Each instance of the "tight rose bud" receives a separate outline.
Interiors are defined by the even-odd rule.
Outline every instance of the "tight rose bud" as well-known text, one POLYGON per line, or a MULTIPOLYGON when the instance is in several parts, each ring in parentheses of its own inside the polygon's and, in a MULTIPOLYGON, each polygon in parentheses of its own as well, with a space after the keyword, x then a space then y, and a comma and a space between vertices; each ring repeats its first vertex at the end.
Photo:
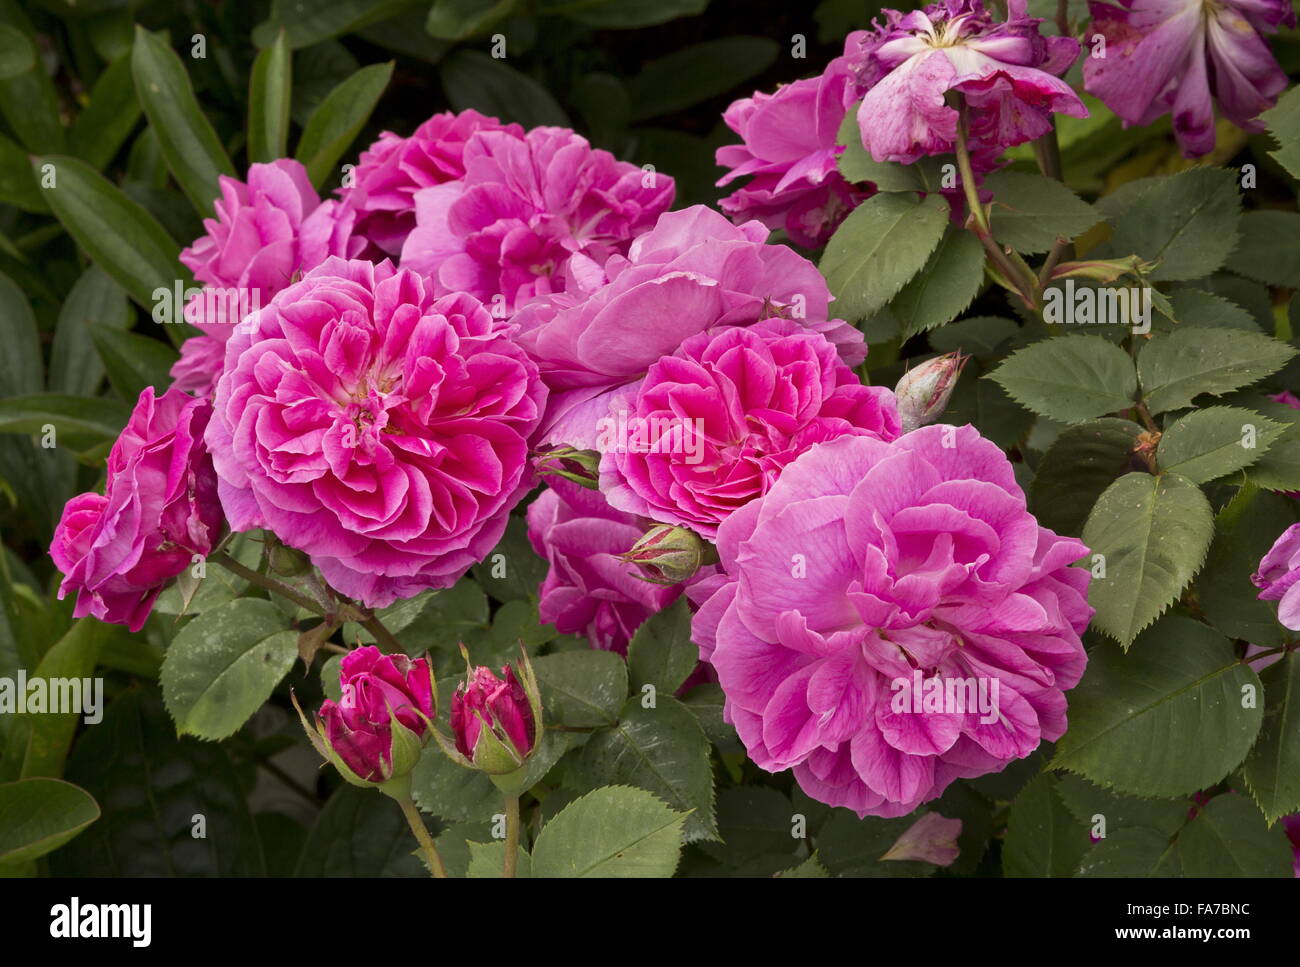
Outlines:
POLYGON ((373 645, 354 650, 344 657, 340 668, 341 701, 326 700, 322 705, 314 728, 308 725, 299 708, 305 729, 318 751, 338 768, 344 779, 359 786, 378 785, 383 788, 406 781, 428 736, 429 727, 436 713, 432 676, 427 657, 413 660, 404 655, 386 655, 373 645))
POLYGON ((952 352, 934 358, 908 371, 898 382, 895 391, 903 433, 908 433, 924 425, 934 422, 944 411, 962 370, 970 357, 957 352, 952 352))
POLYGON ((577 449, 567 446, 546 447, 537 453, 536 464, 538 472, 544 476, 554 476, 564 478, 589 489, 598 489, 600 455, 597 451, 577 449))
POLYGON ((500 678, 483 665, 470 671, 468 682, 459 684, 452 698, 450 721, 457 751, 479 769, 490 774, 506 774, 522 767, 535 745, 535 716, 524 687, 516 678, 511 667, 506 665, 500 678))
POLYGON ((689 579, 706 563, 706 545, 694 532, 686 528, 659 523, 646 532, 620 559, 635 564, 640 573, 635 576, 654 584, 673 585, 689 579))

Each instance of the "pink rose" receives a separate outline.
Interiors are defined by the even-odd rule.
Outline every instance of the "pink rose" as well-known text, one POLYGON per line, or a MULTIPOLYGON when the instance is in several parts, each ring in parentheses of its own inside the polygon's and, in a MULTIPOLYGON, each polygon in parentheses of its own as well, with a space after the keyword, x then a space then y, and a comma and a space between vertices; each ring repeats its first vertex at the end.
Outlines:
POLYGON ((1089 571, 1068 566, 1087 552, 1081 541, 1059 536, 1036 523, 1003 452, 971 427, 927 426, 889 443, 859 435, 816 445, 787 467, 769 493, 732 514, 719 529, 718 548, 725 577, 694 617, 692 637, 715 667, 726 698, 724 710, 756 764, 772 773, 789 768, 811 797, 864 815, 899 816, 940 795, 953 780, 997 771, 1066 731, 1066 691, 1078 683, 1087 661, 1080 637, 1093 612, 1086 602, 1089 571))
POLYGON ((389 256, 398 256, 409 233, 416 225, 414 196, 420 190, 460 179, 465 175, 464 152, 469 139, 479 131, 504 131, 517 138, 523 138, 524 130, 518 124, 506 124, 471 109, 459 113, 445 112, 433 116, 419 126, 411 136, 405 138, 387 130, 361 154, 353 175, 353 186, 339 192, 347 205, 357 213, 355 232, 389 256))
POLYGON ((179 358, 173 365, 170 371, 174 387, 194 395, 208 397, 212 392, 221 373, 224 361, 225 343, 210 335, 200 335, 189 338, 181 345, 179 358))
POLYGON ((126 625, 133 631, 141 629, 160 591, 173 578, 211 550, 223 525, 212 462, 202 442, 211 412, 210 404, 173 388, 156 400, 151 386, 142 392, 126 426, 111 450, 107 464, 105 495, 85 492, 69 501, 55 532, 50 554, 63 577, 58 597, 76 592, 75 616, 93 615, 106 622, 126 625))
POLYGON ((598 443, 602 452, 600 486, 613 508, 689 528, 712 540, 729 514, 769 491, 783 468, 813 444, 845 435, 866 435, 889 442, 901 433, 894 396, 886 387, 864 386, 823 335, 776 317, 747 328, 727 327, 690 336, 677 351, 653 364, 644 380, 614 397, 598 443))
POLYGON ((511 337, 511 329, 468 295, 435 298, 427 279, 389 264, 331 259, 282 292, 235 331, 227 345, 225 370, 214 394, 215 416, 207 432, 220 480, 221 499, 234 530, 267 527, 286 543, 308 554, 334 588, 375 607, 426 589, 449 586, 494 546, 503 532, 508 513, 530 487, 529 440, 541 416, 546 394, 535 367, 511 337))
POLYGON ((1292 631, 1300 630, 1300 524, 1294 524, 1281 534, 1260 562, 1257 570, 1251 577, 1252 584, 1261 589, 1257 597, 1261 600, 1279 602, 1278 621, 1292 631))
POLYGON ((568 129, 538 126, 522 137, 510 131, 481 131, 470 139, 464 150, 465 177, 416 192, 416 224, 402 249, 401 264, 434 277, 439 292, 469 292, 504 315, 540 296, 592 286, 602 280, 601 268, 609 257, 626 253, 629 243, 671 205, 675 190, 673 179, 615 159, 606 151, 591 148, 587 141, 568 129))
POLYGON ((654 228, 631 244, 627 257, 613 256, 604 267, 608 281, 585 297, 566 294, 525 307, 514 320, 521 325, 520 341, 536 361, 552 394, 542 441, 594 449, 601 419, 608 413, 611 391, 640 379, 657 360, 674 352, 688 336, 722 325, 745 326, 779 314, 829 338, 847 365, 859 364, 867 354, 861 333, 841 320, 827 318, 831 294, 815 265, 786 246, 765 244, 769 231, 755 221, 733 226, 725 217, 701 205, 661 215, 654 228))

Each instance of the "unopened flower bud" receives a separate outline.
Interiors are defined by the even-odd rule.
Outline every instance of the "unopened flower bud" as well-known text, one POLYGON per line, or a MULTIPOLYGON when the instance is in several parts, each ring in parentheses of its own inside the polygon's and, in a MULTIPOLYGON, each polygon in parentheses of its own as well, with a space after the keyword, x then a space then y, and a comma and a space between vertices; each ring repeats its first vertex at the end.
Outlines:
POLYGON ((706 563, 707 545, 697 534, 686 528, 665 524, 657 524, 645 533, 620 559, 635 564, 639 572, 636 576, 651 583, 673 585, 691 578, 706 563))
POLYGON ((268 557, 270 568, 275 574, 286 577, 295 577, 300 576, 308 572, 312 566, 310 559, 301 551, 285 544, 277 539, 269 538, 268 557))
POLYGON ((493 776, 503 776, 520 771, 537 747, 541 737, 541 705, 531 669, 526 657, 519 664, 519 676, 510 665, 503 666, 500 678, 489 668, 481 666, 469 670, 467 680, 458 686, 452 698, 450 717, 453 749, 444 741, 444 749, 458 761, 493 776))
POLYGON ((962 370, 970 357, 957 352, 952 352, 934 358, 908 371, 900 380, 895 389, 902 431, 908 433, 924 425, 934 422, 944 411, 962 370))
POLYGON ((543 475, 558 476, 572 481, 590 489, 598 489, 600 454, 593 450, 581 450, 567 446, 560 446, 541 451, 536 454, 536 464, 539 473, 543 475))

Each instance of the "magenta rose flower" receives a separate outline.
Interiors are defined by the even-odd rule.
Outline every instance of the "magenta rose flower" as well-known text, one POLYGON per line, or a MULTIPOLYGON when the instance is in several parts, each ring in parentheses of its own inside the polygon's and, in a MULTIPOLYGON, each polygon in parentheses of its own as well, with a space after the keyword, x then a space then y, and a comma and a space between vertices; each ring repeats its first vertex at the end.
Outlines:
POLYGON ((957 134, 959 112, 946 101, 949 91, 962 94, 970 110, 970 150, 985 166, 1006 148, 1041 137, 1050 130, 1052 113, 1085 118, 1088 112, 1070 86, 1058 77, 1079 55, 1079 43, 1072 38, 1043 36, 1038 29, 1042 19, 1027 17, 1025 0, 1008 0, 1008 20, 995 23, 981 0, 945 0, 907 13, 884 9, 884 23, 869 31, 858 31, 847 38, 844 55, 855 74, 863 100, 857 114, 863 143, 876 161, 916 162, 921 156, 953 153, 957 134))
POLYGON ((900 421, 893 393, 883 386, 864 386, 823 335, 776 317, 747 328, 727 327, 689 336, 677 352, 654 363, 642 382, 615 396, 600 432, 600 487, 614 509, 689 528, 712 540, 729 514, 770 490, 783 468, 813 444, 846 435, 864 435, 887 441, 900 436, 900 421))
POLYGON ((886 443, 867 436, 851 436, 816 445, 787 467, 769 493, 732 514, 719 529, 718 548, 725 577, 693 618, 693 638, 716 669, 725 697, 725 711, 755 763, 770 772, 791 768, 802 789, 815 799, 865 815, 899 816, 940 795, 954 779, 995 772, 1066 731, 1066 691, 1079 681, 1087 659, 1079 637, 1093 614, 1086 601, 1089 571, 1068 566, 1087 552, 1082 542, 1043 529, 1029 512, 1005 454, 971 427, 932 425, 886 443))
POLYGON ((633 242, 626 258, 616 255, 604 265, 608 281, 584 298, 566 294, 525 307, 514 320, 521 325, 520 341, 536 361, 552 393, 542 441, 594 449, 601 419, 608 413, 612 391, 640 379, 659 358, 673 353, 687 337, 721 325, 745 326, 779 314, 829 338, 847 365, 858 365, 867 355, 861 333, 841 320, 828 318, 830 295, 824 279, 813 264, 786 246, 765 244, 769 232, 756 221, 734 226, 723 216, 701 205, 663 215, 653 229, 633 242))
POLYGON ((63 576, 58 597, 76 592, 75 617, 92 616, 139 631, 163 587, 198 558, 206 557, 220 535, 223 521, 212 462, 202 441, 212 411, 209 403, 172 388, 156 400, 151 386, 141 393, 131 417, 108 455, 105 494, 84 493, 67 502, 49 552, 63 576))
POLYGON ((509 314, 536 297, 598 284, 602 265, 613 255, 626 253, 628 244, 671 205, 675 190, 673 179, 615 159, 568 129, 538 126, 521 138, 510 131, 482 131, 472 137, 464 148, 465 177, 416 192, 416 223, 401 251, 402 266, 433 276, 440 292, 469 292, 486 303, 494 303, 509 314))
POLYGON ((417 740, 423 738, 435 713, 430 669, 427 658, 411 659, 403 654, 385 655, 375 646, 366 646, 351 651, 343 657, 340 667, 341 702, 326 699, 320 708, 319 719, 327 746, 360 781, 379 783, 395 778, 393 721, 417 740))
POLYGON ((284 542, 308 554, 332 587, 373 607, 428 589, 449 586, 498 542, 510 510, 530 487, 529 442, 547 398, 535 366, 511 338, 511 328, 467 294, 436 298, 427 279, 388 264, 331 259, 282 292, 235 331, 227 345, 225 369, 214 395, 215 416, 207 432, 220 481, 220 496, 234 530, 268 527, 284 542))
POLYGON ((837 58, 822 75, 781 86, 774 94, 759 93, 733 102, 723 115, 724 122, 743 139, 741 144, 721 146, 716 153, 717 164, 732 170, 716 183, 723 187, 738 178, 749 177, 747 184, 721 199, 718 206, 738 224, 755 218, 771 230, 783 229, 794 244, 810 249, 823 246, 850 211, 870 194, 848 183, 838 171, 836 158, 844 149, 836 144, 838 130, 844 118, 853 80, 844 58, 837 58))
POLYGON ((1300 813, 1295 813, 1282 818, 1282 823, 1293 852, 1293 869, 1295 878, 1300 878, 1300 813))
POLYGON ((219 177, 222 196, 215 204, 216 217, 204 219, 205 234, 180 253, 180 259, 208 289, 190 300, 185 309, 185 319, 223 342, 246 313, 264 305, 298 275, 315 267, 330 256, 353 256, 365 242, 351 234, 353 215, 334 201, 321 202, 302 164, 288 158, 250 166, 246 183, 227 176, 219 177))
POLYGON ((522 765, 534 747, 535 739, 534 718, 528 695, 508 664, 499 679, 488 667, 480 666, 474 669, 469 682, 459 684, 453 694, 450 715, 450 725, 457 750, 467 759, 490 772, 507 772, 522 765), (485 741, 484 728, 495 741, 485 741))
POLYGON ((1259 590, 1258 600, 1279 601, 1278 618, 1281 624, 1293 631, 1300 631, 1300 544, 1300 524, 1293 524, 1281 535, 1262 559, 1257 570, 1251 577, 1251 581, 1259 590))
POLYGON ((1092 1, 1090 5, 1093 21, 1090 32, 1105 37, 1105 54, 1086 57, 1083 68, 1085 89, 1098 97, 1128 125, 1148 125, 1165 114, 1172 114, 1175 135, 1185 157, 1195 157, 1209 153, 1215 146, 1214 103, 1224 117, 1249 133, 1265 130, 1257 115, 1273 106, 1288 82, 1262 35, 1297 25, 1290 0, 1120 0, 1120 5, 1092 1))
POLYGON ((625 654, 634 631, 649 617, 671 604, 681 593, 682 585, 667 586, 638 579, 635 565, 619 558, 641 538, 645 528, 634 516, 612 509, 599 492, 561 478, 548 478, 549 485, 527 508, 528 536, 535 551, 548 562, 549 570, 539 589, 539 615, 542 622, 553 624, 560 633, 584 635, 593 647, 625 654))
POLYGON ((354 231, 389 256, 398 256, 409 233, 415 226, 415 195, 418 191, 463 178, 465 173, 464 152, 469 139, 479 131, 504 131, 519 139, 525 134, 518 124, 503 124, 497 119, 470 109, 459 113, 445 112, 433 116, 423 123, 407 138, 386 130, 361 154, 353 175, 352 187, 342 190, 341 195, 348 206, 358 214, 354 231))
POLYGON ((210 396, 222 371, 225 352, 225 342, 212 336, 201 335, 188 338, 180 347, 180 357, 173 365, 170 371, 174 387, 196 396, 210 396))

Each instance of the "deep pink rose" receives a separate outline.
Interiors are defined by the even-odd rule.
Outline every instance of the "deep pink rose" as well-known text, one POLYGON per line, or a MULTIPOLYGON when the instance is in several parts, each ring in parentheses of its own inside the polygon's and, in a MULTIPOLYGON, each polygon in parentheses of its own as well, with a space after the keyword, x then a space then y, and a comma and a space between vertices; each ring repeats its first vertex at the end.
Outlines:
POLYGON ((507 665, 499 679, 488 667, 480 666, 474 669, 469 683, 460 683, 453 694, 450 713, 450 724, 457 750, 468 759, 474 760, 482 728, 486 724, 499 740, 507 741, 520 760, 526 758, 533 748, 535 731, 532 712, 527 694, 515 676, 513 669, 507 665))
POLYGON ((192 398, 175 387, 156 400, 151 386, 142 392, 129 420, 108 456, 106 494, 84 493, 67 502, 49 553, 64 576, 58 597, 76 592, 75 617, 92 616, 139 631, 163 587, 198 558, 205 557, 219 536, 223 521, 212 464, 202 440, 212 410, 208 400, 192 398))
POLYGON ((511 328, 467 294, 435 298, 427 279, 389 264, 331 259, 288 288, 236 330, 227 344, 225 368, 214 395, 215 415, 207 433, 220 479, 221 499, 234 530, 268 527, 284 542, 308 554, 334 588, 373 607, 428 589, 449 586, 498 542, 510 509, 530 488, 529 443, 547 397, 535 367, 511 337, 511 328))
POLYGON ((1004 149, 1040 137, 1050 131, 1052 113, 1086 118, 1087 110, 1069 85, 1058 77, 1078 57, 1079 45, 1073 38, 1044 36, 1038 30, 1042 19, 1026 17, 1026 0, 1008 0, 1007 22, 994 22, 981 0, 947 0, 910 12, 883 10, 884 24, 849 35, 844 56, 857 77, 857 90, 865 94, 857 115, 863 143, 876 161, 916 162, 921 156, 953 153, 957 135, 958 111, 947 103, 948 92, 962 93, 970 110, 970 149, 985 169, 1004 149))
POLYGON ((392 715, 400 726, 422 737, 434 715, 431 675, 427 658, 411 659, 403 654, 385 655, 374 645, 354 649, 343 657, 340 667, 341 703, 325 700, 318 712, 329 746, 361 780, 377 782, 392 778, 392 715))
POLYGON ((1295 878, 1300 878, 1300 813, 1295 813, 1282 818, 1282 823, 1293 852, 1293 869, 1295 878))
POLYGON ((212 336, 200 335, 189 338, 181 345, 179 358, 169 371, 175 387, 193 395, 210 397, 222 370, 225 352, 225 342, 212 336))
POLYGON ((536 297, 588 287, 602 281, 601 268, 609 257, 625 253, 632 239, 649 228, 671 204, 676 189, 672 178, 617 160, 568 129, 538 126, 521 137, 509 131, 480 131, 464 147, 465 177, 416 192, 416 224, 402 249, 401 264, 434 277, 439 292, 469 292, 501 314, 509 314, 536 297))
POLYGON ((611 508, 599 492, 560 478, 548 478, 549 486, 527 507, 528 535, 534 550, 550 564, 547 576, 539 588, 541 621, 554 624, 561 633, 584 635, 593 647, 625 654, 632 634, 647 618, 671 604, 681 593, 682 585, 666 586, 639 579, 635 565, 618 558, 640 539, 646 527, 634 517, 611 508))
POLYGON ((1279 602, 1278 619, 1282 625, 1293 631, 1300 631, 1300 523, 1289 527, 1276 541, 1260 562, 1257 570, 1251 577, 1252 583, 1261 590, 1257 597, 1261 600, 1279 602))
POLYGON ((1165 114, 1172 114, 1175 135, 1185 157, 1196 157, 1209 153, 1215 147, 1214 103, 1225 118, 1249 133, 1265 130, 1257 115, 1273 106, 1288 82, 1262 35, 1274 33, 1282 26, 1295 27, 1296 19, 1290 0, 1123 0, 1116 5, 1094 1, 1089 4, 1094 21, 1088 32, 1105 38, 1105 56, 1087 56, 1083 69, 1085 89, 1098 97, 1128 125, 1146 126, 1165 114))
POLYGON ((931 425, 887 443, 861 435, 816 445, 787 467, 769 493, 732 514, 718 531, 718 550, 726 577, 694 616, 692 637, 715 667, 726 698, 725 709, 756 765, 773 772, 791 768, 800 785, 812 798, 865 815, 899 816, 940 795, 954 779, 995 772, 1066 731, 1066 692, 1080 680, 1087 658, 1079 637, 1093 613, 1086 600, 1089 571, 1068 566, 1086 553, 1084 544, 1042 528, 1031 515, 1004 453, 972 428, 931 425))
POLYGON ((824 337, 790 320, 773 318, 747 328, 727 327, 689 336, 677 352, 654 363, 643 381, 614 396, 597 445, 602 452, 600 486, 613 508, 690 529, 712 540, 729 514, 770 490, 783 468, 813 444, 845 435, 865 435, 888 441, 900 435, 900 420, 892 391, 882 386, 864 386, 824 337))
POLYGON ((445 112, 432 116, 406 138, 387 130, 361 154, 353 175, 353 185, 339 192, 346 204, 357 213, 355 232, 389 256, 398 256, 409 233, 415 226, 415 194, 420 190, 460 179, 465 175, 464 153, 467 142, 477 131, 505 131, 517 138, 523 138, 524 130, 518 124, 503 124, 497 119, 470 109, 459 113, 445 112))
POLYGON ((565 294, 527 306, 515 317, 521 328, 520 341, 536 361, 552 394, 542 441, 594 449, 601 419, 608 413, 611 391, 640 379, 657 360, 674 352, 688 336, 722 325, 745 326, 773 316, 783 316, 828 337, 848 365, 857 365, 867 356, 861 333, 841 320, 828 318, 830 293, 815 265, 786 246, 765 244, 769 231, 756 221, 734 226, 725 217, 701 205, 663 215, 652 230, 634 241, 626 257, 614 256, 604 266, 609 281, 584 298, 565 294))
POLYGON ((741 137, 742 143, 717 149, 717 163, 732 170, 717 182, 720 187, 747 175, 752 180, 719 201, 719 205, 737 224, 754 218, 773 230, 783 229, 794 244, 808 248, 823 246, 850 211, 870 194, 848 183, 838 171, 836 158, 844 149, 836 143, 839 128, 844 119, 852 77, 844 58, 837 58, 822 75, 781 86, 773 95, 761 93, 733 102, 722 116, 727 125, 741 137))

